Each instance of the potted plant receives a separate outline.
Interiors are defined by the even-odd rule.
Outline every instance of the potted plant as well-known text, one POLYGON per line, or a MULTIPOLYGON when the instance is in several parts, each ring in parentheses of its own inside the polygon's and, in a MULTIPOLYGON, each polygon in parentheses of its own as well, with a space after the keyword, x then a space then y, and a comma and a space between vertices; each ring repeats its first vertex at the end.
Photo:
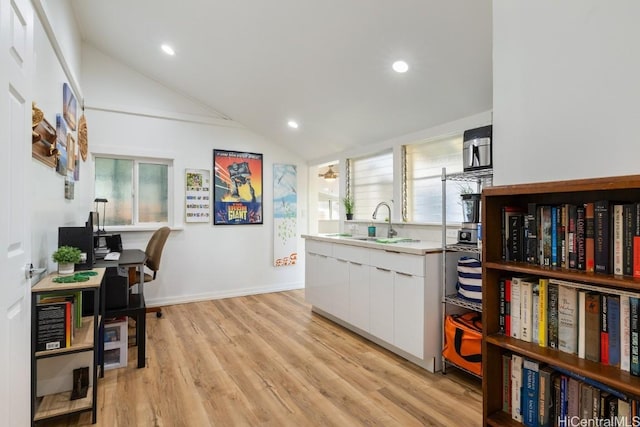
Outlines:
POLYGON ((61 246, 52 254, 52 258, 54 262, 58 263, 58 274, 63 275, 69 275, 74 273, 75 268, 75 264, 81 262, 81 251, 79 248, 68 246, 61 246))
POLYGON ((345 210, 347 220, 352 220, 353 218, 354 205, 354 201, 352 197, 351 196, 347 196, 342 199, 345 210))

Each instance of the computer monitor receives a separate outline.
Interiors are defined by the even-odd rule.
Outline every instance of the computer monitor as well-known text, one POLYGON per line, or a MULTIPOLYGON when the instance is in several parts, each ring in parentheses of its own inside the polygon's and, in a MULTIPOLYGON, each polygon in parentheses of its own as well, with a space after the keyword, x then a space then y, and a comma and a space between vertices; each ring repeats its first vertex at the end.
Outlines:
POLYGON ((58 246, 71 246, 79 248, 81 252, 86 254, 86 261, 75 266, 76 270, 84 270, 93 269, 95 258, 93 236, 93 216, 90 212, 89 218, 84 227, 59 227, 58 246))

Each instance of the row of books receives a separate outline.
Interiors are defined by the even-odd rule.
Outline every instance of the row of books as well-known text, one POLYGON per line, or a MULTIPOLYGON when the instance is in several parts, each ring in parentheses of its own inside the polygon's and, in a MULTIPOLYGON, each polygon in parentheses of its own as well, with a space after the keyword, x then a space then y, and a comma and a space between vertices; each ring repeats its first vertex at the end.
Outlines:
POLYGON ((615 366, 636 376, 640 376, 639 343, 639 327, 638 316, 640 309, 640 295, 623 292, 617 293, 604 293, 588 285, 556 279, 528 277, 501 278, 499 282, 499 322, 500 332, 511 337, 568 353, 575 354, 579 357, 607 365, 615 366))
POLYGON ((41 294, 35 308, 36 318, 36 351, 45 351, 71 347, 75 336, 75 330, 82 327, 82 292, 78 291, 62 295, 60 294, 41 294))
POLYGON ((564 369, 539 363, 516 354, 504 353, 502 361, 502 410, 510 415, 515 420, 529 427, 540 427, 586 425, 611 425, 630 426, 639 416, 639 402, 636 396, 627 396, 599 382, 564 369))
POLYGON ((559 267, 600 273, 640 277, 640 203, 621 203, 605 200, 580 204, 543 205, 531 203, 526 211, 516 206, 503 206, 502 211, 502 260, 527 262, 538 265, 559 267))

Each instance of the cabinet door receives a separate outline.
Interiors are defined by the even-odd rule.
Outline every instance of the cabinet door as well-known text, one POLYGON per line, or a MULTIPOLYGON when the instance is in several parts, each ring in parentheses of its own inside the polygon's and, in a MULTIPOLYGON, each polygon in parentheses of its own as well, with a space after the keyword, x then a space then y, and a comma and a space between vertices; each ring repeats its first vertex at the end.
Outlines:
POLYGON ((366 265, 353 262, 349 264, 349 315, 348 319, 351 324, 367 332, 370 330, 370 267, 366 265))
POLYGON ((394 277, 394 296, 393 300, 394 308, 394 329, 393 333, 394 339, 394 345, 407 352, 419 358, 423 358, 424 352, 424 277, 395 272, 394 277))
POLYGON ((377 267, 371 267, 370 272, 370 333, 375 336, 389 343, 393 344, 394 322, 394 277, 394 273, 390 270, 377 267))
POLYGON ((349 263, 345 260, 333 258, 327 258, 328 262, 326 267, 319 273, 327 279, 325 287, 328 289, 327 298, 328 307, 327 311, 337 317, 344 320, 348 319, 349 311, 349 263))
POLYGON ((310 304, 316 306, 319 300, 319 288, 318 273, 319 269, 320 255, 314 253, 306 252, 305 283, 305 301, 310 304))

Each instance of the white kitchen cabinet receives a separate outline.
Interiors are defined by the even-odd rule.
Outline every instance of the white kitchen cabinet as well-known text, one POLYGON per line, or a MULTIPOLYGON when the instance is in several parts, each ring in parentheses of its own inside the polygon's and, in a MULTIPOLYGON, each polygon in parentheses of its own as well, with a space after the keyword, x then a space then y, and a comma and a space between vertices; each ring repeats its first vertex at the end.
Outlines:
POLYGON ((425 284, 424 277, 416 276, 405 273, 398 272, 394 272, 393 325, 393 344, 405 351, 417 357, 422 359, 424 355, 424 348, 425 284))
POLYGON ((370 298, 370 266, 363 264, 354 262, 350 262, 349 267, 349 312, 348 321, 355 326, 367 332, 370 332, 370 313, 371 309, 370 298))
POLYGON ((306 300, 313 305, 314 311, 318 312, 431 371, 439 370, 441 349, 440 274, 441 252, 417 253, 406 252, 384 245, 364 247, 341 241, 335 243, 306 239, 306 300))
POLYGON ((377 267, 371 267, 370 272, 370 333, 376 337, 393 344, 394 330, 394 272, 388 269, 377 267))

